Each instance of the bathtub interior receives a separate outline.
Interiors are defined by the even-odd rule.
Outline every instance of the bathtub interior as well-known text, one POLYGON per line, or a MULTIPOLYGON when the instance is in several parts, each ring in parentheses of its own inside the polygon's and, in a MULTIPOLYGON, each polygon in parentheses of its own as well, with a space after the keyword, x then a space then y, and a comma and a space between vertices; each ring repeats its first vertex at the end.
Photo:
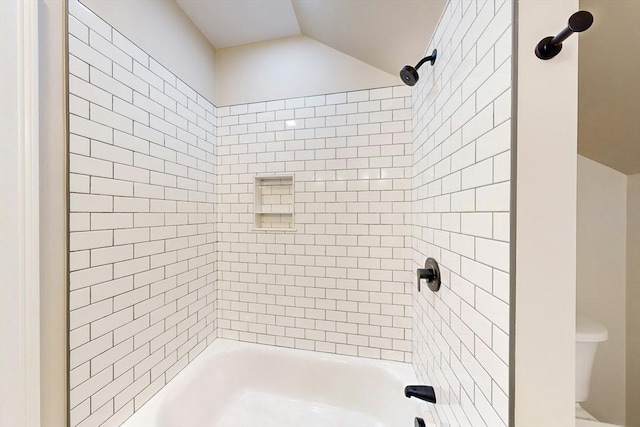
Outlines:
POLYGON ((403 390, 406 385, 417 381, 413 368, 408 364, 282 348, 217 339, 197 359, 127 421, 125 427, 154 426, 158 427, 193 426, 303 426, 411 426, 415 416, 422 416, 430 410, 427 403, 404 397, 403 390))

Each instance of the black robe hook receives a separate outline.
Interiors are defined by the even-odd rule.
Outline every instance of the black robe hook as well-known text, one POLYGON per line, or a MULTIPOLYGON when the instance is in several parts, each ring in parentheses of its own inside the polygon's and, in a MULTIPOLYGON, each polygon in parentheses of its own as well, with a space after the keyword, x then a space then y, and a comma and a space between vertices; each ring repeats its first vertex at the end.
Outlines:
POLYGON ((578 11, 569 18, 568 26, 554 37, 552 36, 546 37, 539 42, 535 49, 535 54, 539 59, 546 60, 553 58, 562 50, 562 42, 574 33, 586 31, 592 24, 594 20, 593 15, 587 11, 578 11))

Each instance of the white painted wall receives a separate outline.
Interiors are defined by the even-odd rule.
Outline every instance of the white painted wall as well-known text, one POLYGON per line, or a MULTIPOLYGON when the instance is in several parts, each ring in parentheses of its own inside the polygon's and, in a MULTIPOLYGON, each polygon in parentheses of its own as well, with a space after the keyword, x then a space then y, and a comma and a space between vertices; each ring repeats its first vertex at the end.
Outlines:
POLYGON ((38 217, 39 142, 38 127, 38 7, 36 2, 0 1, 0 109, 0 226, 0 426, 36 426, 40 424, 40 317, 38 217))
POLYGON ((400 82, 399 77, 387 73, 305 36, 295 36, 224 49, 216 50, 216 105, 222 106, 287 98, 291 98, 396 85, 400 82))
POLYGON ((640 261, 640 213, 640 174, 627 176, 627 293, 626 297, 627 307, 627 356, 626 375, 627 379, 626 392, 626 427, 640 427, 640 405, 636 404, 640 401, 640 261))
POLYGON ((518 5, 517 146, 516 179, 517 194, 515 278, 515 426, 572 426, 575 421, 575 302, 576 272, 576 191, 578 36, 567 39, 560 55, 549 61, 541 61, 533 53, 535 45, 545 36, 556 33, 566 25, 568 17, 578 9, 578 0, 545 0, 543 8, 539 0, 519 0, 518 5))
POLYGON ((609 330, 609 340, 599 346, 593 370, 589 400, 582 405, 599 420, 617 424, 625 424, 625 363, 626 333, 625 329, 626 255, 627 177, 622 173, 582 156, 578 156, 577 243, 577 312, 604 325, 609 330))
POLYGON ((25 394, 22 375, 24 368, 20 365, 24 358, 20 332, 15 326, 20 323, 19 300, 20 302, 19 257, 13 245, 19 241, 19 218, 17 209, 4 209, 5 206, 13 206, 19 199, 17 187, 5 184, 15 181, 19 175, 18 163, 19 151, 17 146, 18 128, 10 125, 18 120, 16 108, 17 100, 17 68, 9 65, 15 62, 17 45, 3 41, 16 38, 17 28, 17 2, 1 2, 0 18, 9 24, 0 26, 0 56, 2 67, 0 71, 0 112, 0 142, 3 154, 0 158, 0 204, 3 208, 0 218, 0 277, 0 314, 0 337, 4 347, 0 355, 0 421, 1 425, 17 424, 24 421, 24 401, 20 399, 25 394))
POLYGON ((184 81, 215 103, 215 56, 214 49, 205 37, 194 25, 174 0, 130 0, 126 1, 108 0, 81 0, 85 5, 115 28, 184 81))
POLYGON ((39 9, 40 129, 40 245, 41 338, 41 418, 46 421, 47 426, 62 427, 67 425, 67 372, 66 367, 67 351, 67 270, 66 265, 67 243, 66 169, 67 149, 65 132, 66 120, 64 63, 65 59, 65 2, 57 0, 38 1, 39 9))

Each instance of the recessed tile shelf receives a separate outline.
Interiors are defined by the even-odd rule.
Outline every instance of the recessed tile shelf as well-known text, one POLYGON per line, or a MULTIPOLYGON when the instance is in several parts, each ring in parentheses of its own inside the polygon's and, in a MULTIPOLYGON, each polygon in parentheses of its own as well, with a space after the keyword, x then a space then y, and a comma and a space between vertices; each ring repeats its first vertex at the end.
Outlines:
POLYGON ((294 220, 294 180, 293 175, 260 175, 255 177, 254 186, 254 231, 267 231, 290 232, 295 231, 294 220))

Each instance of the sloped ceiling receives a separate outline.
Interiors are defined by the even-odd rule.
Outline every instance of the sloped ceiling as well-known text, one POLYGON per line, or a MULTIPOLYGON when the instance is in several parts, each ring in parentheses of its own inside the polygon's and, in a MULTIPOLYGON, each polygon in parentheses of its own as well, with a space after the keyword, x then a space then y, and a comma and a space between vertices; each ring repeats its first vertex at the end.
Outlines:
POLYGON ((580 0, 581 10, 589 10, 594 16, 594 24, 590 29, 579 36, 579 99, 578 122, 578 153, 626 174, 640 174, 640 0, 580 0))
POLYGON ((445 5, 446 0, 296 0, 292 2, 301 28, 304 34, 360 60, 395 75, 406 64, 414 65, 422 58, 445 5))
POLYGON ((178 4, 216 49, 226 48, 288 36, 299 35, 300 29, 291 0, 176 0, 178 4))
POLYGON ((389 73, 396 75, 405 64, 415 65, 421 58, 431 37, 447 0, 175 0, 216 49, 231 47, 288 36, 303 34, 344 53, 389 73))

